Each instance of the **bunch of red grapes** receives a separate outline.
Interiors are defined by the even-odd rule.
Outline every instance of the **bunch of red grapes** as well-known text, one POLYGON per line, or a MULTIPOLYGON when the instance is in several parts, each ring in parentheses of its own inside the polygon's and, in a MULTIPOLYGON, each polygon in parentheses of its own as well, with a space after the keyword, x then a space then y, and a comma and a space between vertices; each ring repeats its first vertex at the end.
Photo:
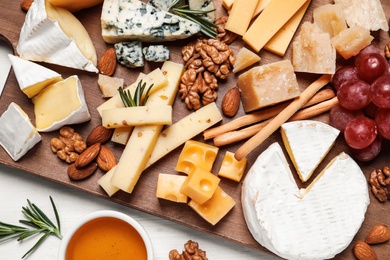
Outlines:
POLYGON ((352 149, 352 154, 357 160, 364 161, 369 161, 373 159, 380 153, 384 139, 390 140, 390 64, 382 54, 378 48, 373 45, 369 45, 354 57, 354 64, 339 68, 336 72, 333 78, 333 85, 337 92, 337 97, 340 104, 330 110, 330 124, 344 133, 344 138, 347 144, 352 149))

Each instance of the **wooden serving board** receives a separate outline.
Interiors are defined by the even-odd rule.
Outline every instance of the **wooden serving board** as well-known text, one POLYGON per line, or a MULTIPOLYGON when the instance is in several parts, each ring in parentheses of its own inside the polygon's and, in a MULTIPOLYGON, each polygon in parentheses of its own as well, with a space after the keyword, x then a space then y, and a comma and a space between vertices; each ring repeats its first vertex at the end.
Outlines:
MULTIPOLYGON (((215 226, 210 225, 185 204, 179 204, 157 199, 155 193, 158 173, 175 173, 175 164, 182 147, 181 146, 158 162, 143 173, 132 195, 121 191, 109 198, 96 182, 103 173, 99 171, 86 180, 76 182, 69 179, 66 173, 67 164, 60 160, 51 152, 49 143, 51 138, 58 136, 58 130, 50 133, 42 133, 42 141, 17 162, 13 161, 4 150, 0 147, 0 163, 92 194, 132 208, 174 221, 192 228, 212 234, 261 251, 269 252, 253 239, 244 221, 240 199, 241 184, 225 179, 221 180, 221 187, 236 200, 236 206, 215 226)), ((64 78, 76 74, 80 77, 92 118, 90 122, 74 126, 85 139, 92 128, 101 123, 101 119, 96 110, 97 106, 104 102, 97 84, 97 74, 70 69, 48 64, 44 65, 62 74, 64 78)), ((380 203, 370 193, 371 203, 366 214, 366 219, 350 246, 336 258, 339 259, 353 259, 352 246, 358 240, 364 239, 371 227, 376 224, 385 224, 390 226, 390 202, 380 203)), ((20 1, 4 1, 0 2, 0 33, 10 40, 15 50, 18 42, 19 33, 24 21, 25 13, 19 8, 20 1)), ((81 11, 75 14, 84 25, 90 34, 99 58, 110 45, 102 41, 100 23, 101 5, 90 9, 81 11)), ((0 114, 4 112, 12 100, 23 108, 34 122, 33 106, 31 102, 20 90, 13 71, 11 72, 0 100, 0 114)), ((123 77, 127 84, 132 83, 137 77, 140 72, 147 73, 162 64, 147 62, 144 68, 138 69, 131 69, 118 65, 114 76, 123 77)), ((382 168, 385 164, 390 165, 390 155, 389 142, 386 141, 380 156, 371 162, 360 164, 366 176, 374 168, 382 168)), ((259 154, 274 142, 282 142, 278 131, 256 149, 248 157, 248 170, 259 154)), ((167 43, 171 51, 171 60, 182 63, 180 48, 192 39, 167 43)), ((219 97, 216 102, 219 108, 224 93, 236 84, 237 75, 232 75, 226 80, 220 82, 219 97)), ((335 146, 318 169, 322 169, 331 159, 342 151, 348 151, 342 137, 339 137, 335 146)), ((174 106, 174 123, 191 112, 186 107, 184 103, 177 97, 174 106)), ((218 172, 223 156, 227 150, 235 152, 243 142, 220 148, 219 154, 213 168, 214 173, 218 172)), ((320 76, 301 73, 297 73, 300 86, 303 89, 320 76)), ((264 64, 282 59, 272 53, 262 50, 259 54, 262 59, 259 64, 264 64)), ((389 40, 389 35, 385 32, 375 32, 375 43, 382 49, 389 40)), ((319 5, 333 2, 330 0, 313 0, 303 20, 312 20, 312 10, 319 5)), ((389 243, 374 247, 379 259, 388 259, 389 243)), ((110 142, 109 147, 114 150, 116 156, 119 160, 123 147, 110 142)), ((214 0, 218 16, 227 14, 221 5, 221 0, 214 0)), ((230 47, 236 52, 244 45, 242 40, 238 39, 230 47)), ((385 9, 388 17, 390 16, 390 1, 382 0, 385 9)), ((329 116, 323 115, 315 119, 327 122, 329 116)), ((288 52, 283 59, 291 58, 291 47, 288 52)), ((237 117, 245 114, 241 106, 237 117)), ((224 117, 222 124, 232 119, 224 117)), ((202 134, 194 139, 202 141, 202 134)), ((297 183, 301 186, 297 177, 297 183)))

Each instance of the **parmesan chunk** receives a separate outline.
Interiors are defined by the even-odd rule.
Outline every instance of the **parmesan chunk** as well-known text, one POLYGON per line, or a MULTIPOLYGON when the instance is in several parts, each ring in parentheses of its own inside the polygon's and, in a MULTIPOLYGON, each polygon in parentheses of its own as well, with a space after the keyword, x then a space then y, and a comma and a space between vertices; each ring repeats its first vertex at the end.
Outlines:
POLYGON ((101 74, 99 74, 98 83, 100 89, 102 93, 102 97, 104 98, 108 98, 112 97, 117 94, 118 94, 118 89, 119 87, 123 87, 124 82, 124 78, 112 77, 101 74))
POLYGON ((339 34, 343 30, 347 29, 347 26, 341 5, 337 4, 327 4, 316 8, 313 11, 313 15, 314 23, 323 31, 329 33, 331 38, 339 34))
POLYGON ((261 59, 259 56, 248 49, 244 47, 240 49, 236 56, 236 61, 234 64, 233 69, 233 73, 236 73, 248 67, 261 60, 261 59))

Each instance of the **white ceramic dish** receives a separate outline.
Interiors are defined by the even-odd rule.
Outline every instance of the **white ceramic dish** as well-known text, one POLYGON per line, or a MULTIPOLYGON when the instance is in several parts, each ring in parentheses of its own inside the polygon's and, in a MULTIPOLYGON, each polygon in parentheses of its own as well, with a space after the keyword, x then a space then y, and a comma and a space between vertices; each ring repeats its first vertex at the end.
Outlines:
POLYGON ((89 214, 80 219, 76 223, 64 236, 61 243, 58 255, 58 260, 66 260, 66 251, 70 241, 73 236, 77 231, 80 227, 89 222, 96 219, 106 217, 110 217, 122 220, 129 224, 131 226, 138 232, 142 239, 146 248, 147 256, 147 260, 153 260, 153 250, 151 242, 149 237, 145 229, 135 220, 131 217, 123 213, 115 211, 107 210, 103 210, 101 211, 97 211, 89 214))

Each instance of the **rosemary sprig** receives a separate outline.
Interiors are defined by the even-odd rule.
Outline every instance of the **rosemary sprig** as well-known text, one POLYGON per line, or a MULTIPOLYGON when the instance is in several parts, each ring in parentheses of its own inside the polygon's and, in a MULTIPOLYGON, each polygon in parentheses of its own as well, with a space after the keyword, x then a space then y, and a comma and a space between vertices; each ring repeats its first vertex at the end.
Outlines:
POLYGON ((144 92, 146 88, 146 83, 142 83, 142 79, 137 85, 133 98, 129 90, 125 90, 121 87, 118 88, 119 93, 123 103, 126 107, 142 106, 145 105, 149 97, 149 93, 151 89, 153 86, 153 84, 150 85, 146 91, 145 95, 143 95, 144 92))
POLYGON ((0 243, 17 237, 17 241, 22 241, 27 238, 31 237, 40 233, 44 233, 41 237, 30 250, 27 251, 22 257, 22 259, 29 255, 39 247, 49 235, 54 235, 60 239, 62 239, 61 229, 59 215, 53 200, 51 196, 50 199, 52 206, 56 219, 57 226, 53 223, 41 209, 34 204, 27 200, 28 206, 22 208, 22 212, 27 219, 28 220, 19 220, 19 222, 32 228, 28 228, 0 222, 0 243))
POLYGON ((216 30, 214 29, 218 27, 218 26, 206 19, 201 16, 202 15, 215 11, 215 9, 206 11, 196 10, 192 10, 188 9, 188 5, 184 5, 174 8, 172 8, 172 11, 176 14, 200 25, 201 31, 202 33, 208 37, 215 39, 217 34, 216 30))

